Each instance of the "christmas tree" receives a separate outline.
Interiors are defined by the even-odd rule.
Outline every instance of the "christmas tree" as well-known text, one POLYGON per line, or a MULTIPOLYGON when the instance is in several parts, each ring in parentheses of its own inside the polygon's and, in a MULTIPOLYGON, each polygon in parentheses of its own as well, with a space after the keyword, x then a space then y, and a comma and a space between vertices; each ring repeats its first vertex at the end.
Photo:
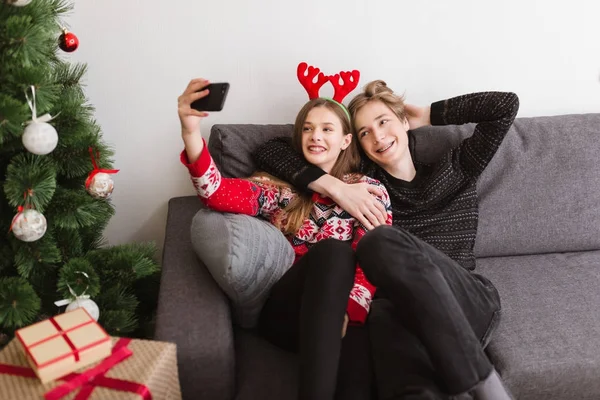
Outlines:
POLYGON ((86 64, 67 62, 68 55, 78 47, 78 38, 64 28, 63 19, 73 6, 65 0, 0 0, 0 347, 13 336, 16 329, 64 311, 64 303, 61 308, 54 303, 65 298, 68 308, 82 306, 92 313, 99 311, 99 322, 109 334, 145 337, 151 336, 152 320, 157 298, 160 269, 155 261, 155 246, 149 243, 106 246, 102 233, 115 211, 109 199, 113 186, 113 150, 103 141, 100 128, 93 118, 93 110, 82 89, 82 79, 86 72, 86 64))

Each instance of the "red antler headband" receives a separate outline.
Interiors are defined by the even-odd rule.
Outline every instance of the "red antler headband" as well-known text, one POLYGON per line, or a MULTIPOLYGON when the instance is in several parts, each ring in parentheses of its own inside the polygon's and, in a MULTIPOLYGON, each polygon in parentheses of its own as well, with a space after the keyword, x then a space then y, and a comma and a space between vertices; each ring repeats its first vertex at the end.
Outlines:
POLYGON ((333 102, 339 105, 345 112, 350 120, 350 116, 345 106, 341 103, 348 94, 357 87, 361 73, 357 70, 350 71, 342 71, 338 74, 326 76, 317 68, 309 65, 305 62, 301 62, 297 68, 297 75, 300 82, 307 92, 311 100, 319 97, 319 90, 327 81, 331 82, 334 88, 334 94, 333 98, 322 97, 325 99, 333 102), (318 81, 313 81, 316 76, 318 81), (341 77, 342 83, 339 82, 341 77))

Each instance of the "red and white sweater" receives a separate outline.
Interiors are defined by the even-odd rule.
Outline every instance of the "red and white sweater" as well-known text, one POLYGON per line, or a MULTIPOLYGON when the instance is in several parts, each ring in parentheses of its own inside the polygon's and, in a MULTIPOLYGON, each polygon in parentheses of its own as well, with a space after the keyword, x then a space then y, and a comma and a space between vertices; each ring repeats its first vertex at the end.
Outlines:
MULTIPOLYGON (((223 178, 217 168, 205 144, 204 149, 196 162, 192 164, 189 163, 185 150, 181 153, 181 162, 188 168, 193 183, 199 197, 208 207, 216 211, 238 213, 254 216, 261 215, 273 223, 285 219, 285 208, 298 194, 293 189, 274 185, 266 178, 260 183, 238 178, 223 178)), ((354 250, 360 238, 366 233, 366 229, 353 217, 330 199, 316 193, 312 196, 315 203, 309 217, 295 234, 286 236, 294 248, 297 262, 315 243, 328 238, 332 238, 343 241, 350 241, 354 250)), ((369 311, 371 301, 376 289, 366 278, 357 263, 353 289, 351 291, 347 308, 350 324, 364 324, 369 311)), ((362 175, 359 179, 349 175, 346 180, 369 183, 376 186, 383 192, 383 196, 378 199, 387 209, 387 224, 391 225, 392 219, 391 203, 386 188, 378 181, 362 175)))

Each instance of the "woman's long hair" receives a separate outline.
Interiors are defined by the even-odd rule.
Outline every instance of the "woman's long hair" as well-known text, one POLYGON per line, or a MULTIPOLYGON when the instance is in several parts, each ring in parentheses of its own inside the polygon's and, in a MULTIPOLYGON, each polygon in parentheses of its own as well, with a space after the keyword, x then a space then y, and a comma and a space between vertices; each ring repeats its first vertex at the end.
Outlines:
MULTIPOLYGON (((313 108, 320 107, 325 107, 336 115, 342 123, 342 129, 345 134, 353 132, 351 123, 346 113, 341 106, 329 100, 322 98, 316 98, 306 103, 297 115, 292 136, 292 141, 294 149, 304 157, 302 149, 302 145, 303 127, 309 113, 313 108)), ((297 196, 285 209, 286 217, 275 220, 275 225, 286 234, 294 235, 299 230, 303 223, 309 216, 314 204, 312 197, 304 193, 298 192, 297 196)), ((352 140, 349 146, 344 150, 342 150, 329 174, 341 180, 345 175, 353 173, 358 173, 360 164, 360 157, 356 140, 352 140)), ((257 172, 247 179, 265 184, 264 178, 269 178, 268 184, 272 184, 281 187, 291 187, 291 185, 264 172, 257 172)))

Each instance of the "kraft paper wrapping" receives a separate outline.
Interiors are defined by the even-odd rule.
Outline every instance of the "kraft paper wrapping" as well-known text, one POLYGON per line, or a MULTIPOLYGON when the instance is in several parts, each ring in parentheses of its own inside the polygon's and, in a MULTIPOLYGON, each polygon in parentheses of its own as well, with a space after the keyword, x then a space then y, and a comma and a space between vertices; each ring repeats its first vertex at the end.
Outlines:
MULTIPOLYGON (((153 400, 181 400, 181 394, 177 367, 176 348, 175 344, 163 342, 133 339, 128 347, 134 354, 116 365, 106 373, 106 377, 135 382, 147 386, 151 393, 153 400)), ((59 380, 44 384, 39 379, 22 377, 6 374, 0 374, 0 400, 16 400, 43 399, 45 393, 65 382, 59 380)), ((0 353, 0 364, 5 364, 24 367, 29 367, 27 360, 17 340, 12 340, 0 353)), ((89 398, 91 400, 141 400, 141 396, 137 394, 100 387, 96 387, 89 398)), ((61 399, 73 400, 79 391, 76 390, 61 399)), ((119 338, 112 338, 112 344, 116 343, 119 338)), ((88 368, 81 368, 76 372, 83 372, 88 368)), ((101 361, 88 366, 91 368, 100 363, 101 361)))

